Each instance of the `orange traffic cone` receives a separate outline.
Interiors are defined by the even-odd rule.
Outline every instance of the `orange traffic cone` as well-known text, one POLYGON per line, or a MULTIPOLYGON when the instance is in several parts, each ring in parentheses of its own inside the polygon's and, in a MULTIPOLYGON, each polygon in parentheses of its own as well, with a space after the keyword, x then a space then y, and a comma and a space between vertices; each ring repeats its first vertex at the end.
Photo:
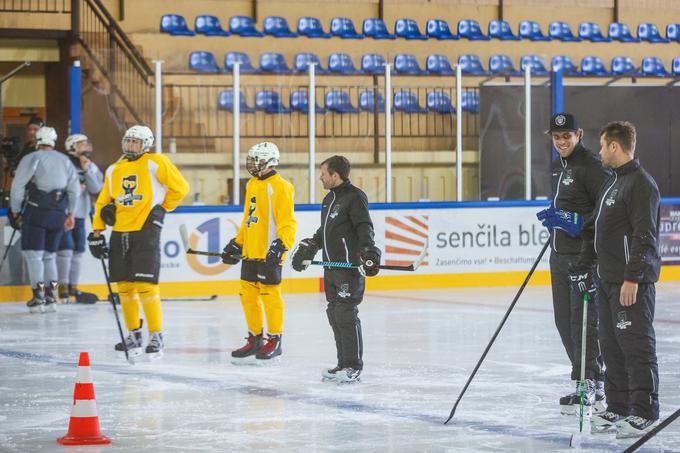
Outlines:
POLYGON ((60 444, 69 445, 110 444, 111 440, 101 434, 95 401, 95 397, 90 366, 89 356, 87 352, 81 352, 80 355, 74 393, 73 403, 68 431, 66 435, 57 439, 60 444))

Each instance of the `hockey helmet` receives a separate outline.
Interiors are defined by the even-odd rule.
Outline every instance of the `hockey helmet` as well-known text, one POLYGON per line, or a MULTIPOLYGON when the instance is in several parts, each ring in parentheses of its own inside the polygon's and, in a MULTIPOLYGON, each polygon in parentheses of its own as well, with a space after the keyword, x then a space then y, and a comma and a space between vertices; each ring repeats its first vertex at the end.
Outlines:
POLYGON ((58 137, 55 129, 50 127, 43 126, 37 131, 36 136, 36 146, 46 145, 50 146, 54 148, 58 137))
POLYGON ((138 158, 143 154, 149 151, 154 141, 153 133, 149 127, 142 125, 134 125, 126 131, 122 139, 122 149, 125 156, 128 160, 134 160, 138 158), (141 143, 141 147, 136 147, 131 141, 136 140, 141 143))
POLYGON ((72 134, 67 137, 65 141, 65 147, 67 152, 75 151, 77 143, 83 142, 87 142, 89 140, 87 136, 83 134, 72 134))
POLYGON ((256 177, 269 168, 276 167, 279 163, 280 154, 278 148, 274 143, 268 142, 263 142, 255 145, 249 149, 246 161, 246 167, 248 171, 252 176, 256 177))

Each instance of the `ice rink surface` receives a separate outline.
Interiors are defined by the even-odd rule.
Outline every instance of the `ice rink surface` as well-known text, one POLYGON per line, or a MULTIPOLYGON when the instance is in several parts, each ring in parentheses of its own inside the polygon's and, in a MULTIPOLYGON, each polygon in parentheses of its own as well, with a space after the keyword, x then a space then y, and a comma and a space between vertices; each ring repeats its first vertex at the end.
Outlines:
MULTIPOLYGON (((321 294, 288 294, 282 362, 269 366, 234 366, 229 361, 229 351, 242 345, 246 329, 238 297, 227 297, 214 301, 164 301, 166 353, 162 360, 131 365, 118 358, 112 348, 119 338, 110 304, 58 306, 58 313, 30 315, 24 303, 0 303, 0 452, 76 452, 121 451, 129 452, 258 451, 316 452, 327 451, 426 452, 568 452, 570 434, 578 429, 578 418, 559 415, 558 398, 572 389, 567 359, 554 326, 549 287, 530 287, 525 291, 449 425, 442 425, 456 398, 514 296, 516 288, 423 290, 369 292, 360 307, 365 347, 363 382, 352 386, 320 382, 321 369, 335 365, 335 351, 321 294), (113 440, 112 446, 62 447, 54 440, 67 432, 78 357, 80 351, 90 352, 101 431, 113 440)), ((663 419, 680 406, 680 283, 659 284, 655 323, 660 373, 660 400, 663 419)), ((666 429, 639 451, 654 452, 680 452, 680 420, 666 429)), ((587 436, 582 450, 596 452, 621 452, 634 440, 616 440, 613 435, 587 436)))

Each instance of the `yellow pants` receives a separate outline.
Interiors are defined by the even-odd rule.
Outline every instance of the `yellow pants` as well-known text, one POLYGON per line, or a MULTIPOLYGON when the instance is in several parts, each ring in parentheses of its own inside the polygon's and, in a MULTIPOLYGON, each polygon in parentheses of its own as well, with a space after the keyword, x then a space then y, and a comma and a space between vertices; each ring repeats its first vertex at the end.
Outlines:
POLYGON ((268 334, 277 334, 279 335, 283 333, 284 314, 284 302, 281 291, 281 285, 267 285, 241 280, 240 297, 249 332, 255 335, 263 333, 264 323, 264 318, 266 315, 267 327, 268 334))
POLYGON ((147 323, 148 332, 158 332, 162 331, 162 315, 159 285, 155 284, 140 282, 130 282, 124 281, 117 283, 121 304, 126 326, 128 330, 135 330, 141 328, 141 323, 139 305, 141 301, 147 323))

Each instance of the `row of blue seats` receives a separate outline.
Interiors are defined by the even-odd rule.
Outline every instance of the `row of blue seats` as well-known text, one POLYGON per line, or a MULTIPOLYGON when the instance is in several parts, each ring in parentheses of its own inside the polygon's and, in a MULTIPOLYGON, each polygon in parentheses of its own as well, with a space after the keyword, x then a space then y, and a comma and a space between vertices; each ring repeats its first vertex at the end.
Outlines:
POLYGON ((248 37, 260 37, 267 35, 278 37, 291 37, 304 36, 312 38, 328 38, 334 36, 346 39, 361 39, 368 37, 375 39, 396 39, 397 37, 412 40, 426 40, 430 38, 441 40, 454 40, 462 38, 470 40, 489 40, 493 38, 501 40, 517 40, 546 41, 557 40, 571 42, 586 40, 593 42, 639 42, 643 41, 655 43, 680 42, 680 24, 667 24, 665 37, 661 36, 659 29, 653 23, 640 23, 637 28, 637 34, 635 38, 626 24, 617 22, 609 24, 607 38, 603 35, 598 24, 591 22, 582 22, 579 26, 578 36, 573 33, 568 23, 561 21, 552 22, 549 26, 548 34, 544 34, 538 22, 525 20, 519 23, 518 34, 514 34, 508 21, 498 20, 490 21, 488 25, 488 35, 483 34, 479 21, 468 19, 458 21, 457 34, 452 34, 447 20, 431 19, 427 21, 425 34, 421 34, 417 22, 411 19, 398 19, 395 23, 395 34, 390 33, 382 19, 371 18, 363 21, 362 33, 357 33, 353 21, 348 18, 336 17, 331 20, 330 33, 326 33, 319 19, 312 17, 302 17, 298 19, 297 33, 291 30, 285 18, 278 16, 269 16, 264 19, 263 32, 258 31, 252 18, 244 16, 232 16, 229 21, 229 32, 223 29, 218 17, 209 15, 200 15, 195 18, 195 31, 190 30, 183 16, 174 14, 167 14, 161 17, 160 31, 175 36, 192 36, 199 33, 209 36, 228 36, 232 34, 248 37))
MULTIPOLYGON (((282 74, 307 72, 309 64, 315 64, 317 74, 384 74, 385 58, 377 54, 368 54, 361 57, 361 69, 356 68, 351 57, 342 53, 331 54, 328 59, 328 69, 323 68, 318 57, 312 53, 296 53, 292 70, 288 66, 283 54, 270 52, 260 54, 260 69, 254 68, 248 55, 241 52, 228 52, 224 58, 224 69, 220 68, 213 54, 205 51, 194 51, 189 56, 189 69, 209 73, 232 72, 234 63, 239 62, 240 73, 271 73, 282 74)), ((580 70, 568 56, 561 55, 552 57, 551 68, 561 69, 566 76, 608 76, 617 75, 656 76, 660 77, 680 76, 680 56, 673 59, 671 72, 667 71, 662 60, 657 57, 644 57, 639 70, 630 57, 619 56, 612 59, 611 69, 607 70, 601 58, 596 56, 586 56, 581 61, 580 70)), ((494 55, 489 58, 488 70, 484 68, 478 55, 466 54, 459 56, 458 61, 463 74, 484 76, 489 74, 522 75, 526 66, 530 66, 533 75, 543 76, 549 73, 541 57, 534 55, 523 56, 520 61, 520 70, 516 69, 511 58, 506 55, 494 55)), ((400 54, 394 57, 394 74, 419 75, 429 74, 442 75, 451 75, 455 73, 449 60, 445 55, 434 54, 427 57, 425 68, 421 68, 416 57, 411 54, 400 54)))
MULTIPOLYGON (((255 107, 250 107, 247 103, 244 95, 241 91, 239 104, 241 113, 252 113, 259 111, 272 114, 296 112, 309 113, 308 91, 304 90, 290 92, 289 107, 284 106, 278 92, 270 90, 264 90, 256 93, 255 100, 255 107)), ((424 113, 455 114, 457 109, 452 105, 450 95, 443 91, 429 91, 426 96, 426 107, 420 106, 417 94, 411 91, 400 90, 394 93, 392 111, 408 113, 424 113)), ((374 92, 369 90, 360 92, 358 108, 352 104, 350 93, 342 90, 333 90, 326 93, 324 97, 324 107, 315 104, 315 112, 322 114, 328 112, 343 113, 375 112, 374 92)), ((473 113, 479 113, 479 96, 477 91, 463 91, 462 96, 461 110, 473 113)), ((228 89, 221 92, 218 99, 218 109, 233 112, 234 106, 233 90, 228 89)), ((385 101, 382 94, 378 94, 378 112, 385 113, 385 101)))

